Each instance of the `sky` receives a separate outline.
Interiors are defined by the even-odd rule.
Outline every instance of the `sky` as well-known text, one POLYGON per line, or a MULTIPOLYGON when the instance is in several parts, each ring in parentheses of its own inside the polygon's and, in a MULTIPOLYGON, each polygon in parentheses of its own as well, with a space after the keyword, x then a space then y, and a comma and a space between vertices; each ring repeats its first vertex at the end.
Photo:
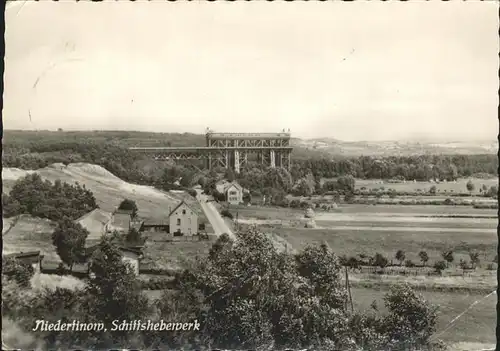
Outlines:
POLYGON ((8 4, 6 12, 6 48, 3 122, 6 129, 127 130, 204 133, 207 127, 219 132, 278 132, 289 128, 293 136, 304 138, 328 137, 348 141, 430 139, 461 141, 498 138, 498 2, 482 2, 218 2, 76 2, 28 1, 8 4))

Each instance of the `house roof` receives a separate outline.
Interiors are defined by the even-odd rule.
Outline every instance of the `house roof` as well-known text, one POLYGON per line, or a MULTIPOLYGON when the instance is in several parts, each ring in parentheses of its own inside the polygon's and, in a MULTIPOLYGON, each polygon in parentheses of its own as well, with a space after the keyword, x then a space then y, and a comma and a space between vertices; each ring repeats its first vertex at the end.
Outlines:
POLYGON ((175 206, 173 210, 169 213, 169 217, 179 208, 184 204, 184 205, 192 211, 194 212, 192 213, 196 213, 197 212, 192 209, 194 208, 192 208, 183 200, 176 206, 175 206))
POLYGON ((120 247, 119 249, 123 252, 128 252, 133 253, 139 256, 143 255, 142 254, 142 247, 120 247))
MULTIPOLYGON (((139 256, 143 255, 142 254, 142 250, 143 246, 139 246, 129 247, 121 246, 119 247, 118 247, 120 251, 124 252, 130 252, 138 255, 139 256)), ((87 248, 86 249, 86 253, 87 257, 88 257, 99 248, 99 244, 91 246, 87 248)))
POLYGON ((40 251, 31 251, 29 252, 21 252, 3 255, 4 257, 9 258, 19 258, 17 259, 25 258, 36 257, 40 256, 40 251))
POLYGON ((241 185, 239 185, 235 180, 234 182, 228 183, 225 190, 227 190, 231 187, 233 186, 237 188, 242 191, 243 189, 241 185))
POLYGON ((103 233, 106 225, 110 222, 112 218, 112 214, 97 208, 76 220, 76 222, 89 231, 90 234, 99 235, 103 233))
POLYGON ((112 218, 111 225, 113 230, 114 229, 123 229, 128 230, 130 226, 131 220, 131 218, 129 214, 125 213, 115 213, 112 218))
POLYGON ((133 211, 133 210, 120 209, 116 209, 114 212, 114 214, 125 214, 132 215, 133 211))
POLYGON ((40 251, 32 251, 30 252, 21 252, 17 253, 7 254, 2 257, 7 258, 12 258, 14 259, 32 263, 37 263, 41 260, 43 259, 43 255, 40 254, 40 251))

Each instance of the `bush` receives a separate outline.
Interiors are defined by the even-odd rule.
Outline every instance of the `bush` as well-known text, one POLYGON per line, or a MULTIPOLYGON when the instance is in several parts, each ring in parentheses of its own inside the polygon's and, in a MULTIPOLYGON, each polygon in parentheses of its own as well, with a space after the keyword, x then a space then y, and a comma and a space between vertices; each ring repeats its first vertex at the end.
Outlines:
POLYGON ((414 263, 410 260, 406 260, 405 262, 405 266, 411 268, 416 266, 415 263, 414 263))
POLYGON ((221 211, 221 216, 224 217, 228 218, 233 219, 233 215, 229 210, 225 209, 221 211))
POLYGON ((376 253, 372 259, 371 260, 371 265, 374 266, 382 268, 385 268, 388 264, 388 260, 386 257, 379 253, 376 253))
POLYGON ((445 261, 441 260, 442 261, 439 261, 434 264, 434 268, 437 273, 441 274, 443 270, 447 268, 447 265, 445 261))
POLYGON ((2 273, 8 280, 12 280, 16 282, 19 286, 24 287, 30 287, 30 279, 34 276, 34 271, 33 267, 29 264, 19 261, 13 258, 8 258, 3 260, 2 267, 2 273))
POLYGON ((189 195, 190 195, 195 198, 196 198, 198 193, 197 192, 196 190, 192 189, 188 189, 187 191, 189 195))
POLYGON ((4 215, 8 215, 29 214, 35 217, 46 218, 55 221, 59 221, 66 217, 68 217, 74 220, 97 208, 96 200, 91 192, 77 183, 73 185, 56 180, 53 185, 50 181, 43 181, 39 174, 33 173, 17 180, 8 196, 4 196, 2 200, 4 208, 4 215))

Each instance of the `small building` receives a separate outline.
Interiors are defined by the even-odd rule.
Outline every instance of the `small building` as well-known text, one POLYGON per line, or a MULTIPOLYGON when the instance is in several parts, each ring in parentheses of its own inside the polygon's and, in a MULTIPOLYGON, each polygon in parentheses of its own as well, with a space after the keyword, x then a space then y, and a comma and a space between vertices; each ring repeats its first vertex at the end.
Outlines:
POLYGON ((104 211, 101 209, 97 208, 92 211, 84 215, 75 221, 78 223, 84 228, 89 231, 89 238, 98 239, 103 235, 107 233, 109 228, 108 228, 112 219, 112 213, 104 211))
POLYGON ((124 263, 128 263, 132 266, 133 272, 137 275, 139 275, 139 270, 140 260, 143 256, 142 254, 142 250, 141 250, 137 248, 131 248, 121 247, 120 249, 123 255, 122 260, 124 263))
POLYGON ((2 256, 5 258, 9 258, 14 259, 20 262, 21 263, 27 264, 32 266, 35 272, 36 273, 40 273, 41 265, 44 256, 42 255, 41 255, 40 251, 31 251, 29 252, 22 252, 9 254, 2 256))
POLYGON ((244 190, 236 181, 230 182, 222 180, 216 183, 216 188, 218 192, 225 195, 225 200, 229 203, 235 205, 243 203, 243 196, 244 190))
POLYGON ((173 209, 169 214, 169 233, 176 235, 193 235, 197 234, 198 230, 198 213, 194 210, 183 201, 173 209))
MULTIPOLYGON (((136 247, 118 247, 122 254, 122 262, 130 264, 135 274, 138 275, 139 273, 140 260, 141 260, 143 256, 142 251, 142 246, 136 247)), ((79 266, 86 267, 81 269, 83 272, 86 268, 88 273, 90 266, 89 267, 91 255, 99 248, 99 245, 96 245, 86 248, 87 262, 79 266)))
POLYGON ((108 226, 108 232, 112 232, 116 231, 120 233, 128 233, 131 228, 132 217, 132 211, 126 210, 116 210, 113 214, 109 225, 108 226))
POLYGON ((151 219, 146 219, 142 224, 139 231, 144 232, 144 231, 151 232, 164 232, 169 233, 170 223, 169 219, 165 220, 167 221, 151 219))

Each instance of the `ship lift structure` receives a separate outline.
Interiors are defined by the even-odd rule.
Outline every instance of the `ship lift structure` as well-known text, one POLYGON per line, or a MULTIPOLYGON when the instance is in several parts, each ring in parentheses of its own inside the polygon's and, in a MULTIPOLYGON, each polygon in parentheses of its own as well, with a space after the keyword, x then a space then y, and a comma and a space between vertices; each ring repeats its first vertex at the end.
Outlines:
POLYGON ((272 168, 279 167, 290 170, 291 166, 291 156, 293 148, 290 143, 291 137, 290 131, 285 132, 285 130, 279 133, 217 133, 207 128, 206 133, 206 146, 180 147, 129 147, 131 151, 138 152, 149 155, 155 160, 190 161, 198 161, 202 160, 207 169, 211 169, 219 167, 232 169, 237 173, 246 166, 249 160, 254 160, 258 163, 272 168))

